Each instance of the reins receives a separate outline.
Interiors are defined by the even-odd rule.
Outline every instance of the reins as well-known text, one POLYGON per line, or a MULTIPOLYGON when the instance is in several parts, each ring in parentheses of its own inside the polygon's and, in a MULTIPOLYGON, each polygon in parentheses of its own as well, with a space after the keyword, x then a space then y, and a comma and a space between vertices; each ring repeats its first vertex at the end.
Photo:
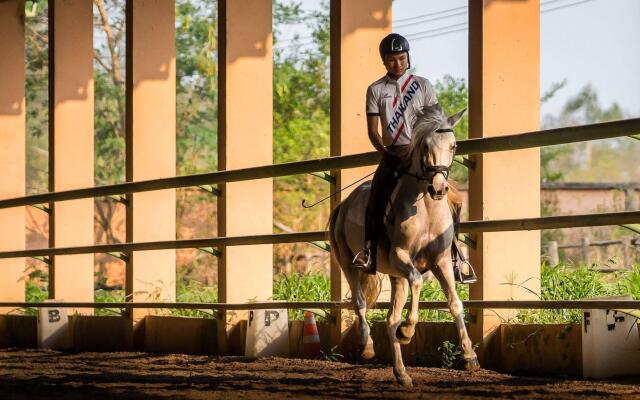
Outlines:
MULTIPOLYGON (((429 181, 429 174, 433 174, 432 179, 436 174, 441 173, 446 180, 448 180, 450 173, 450 166, 439 165, 435 165, 431 166, 421 163, 422 175, 414 174, 409 172, 408 169, 399 170, 398 173, 401 175, 406 175, 410 176, 414 178, 418 181, 429 181)), ((452 128, 438 128, 433 132, 441 133, 454 132, 452 128)))

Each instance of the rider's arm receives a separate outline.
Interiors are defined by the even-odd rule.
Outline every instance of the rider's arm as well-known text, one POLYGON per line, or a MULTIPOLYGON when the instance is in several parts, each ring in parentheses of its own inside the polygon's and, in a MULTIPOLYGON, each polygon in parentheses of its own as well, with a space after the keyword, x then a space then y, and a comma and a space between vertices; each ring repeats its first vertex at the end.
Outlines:
POLYGON ((367 120, 368 136, 370 141, 376 150, 380 152, 384 152, 385 148, 383 144, 381 136, 378 132, 379 120, 379 116, 375 115, 367 115, 367 120))
POLYGON ((380 116, 380 110, 378 94, 371 85, 367 90, 366 97, 367 130, 368 136, 371 143, 376 150, 380 152, 384 152, 385 148, 383 144, 381 135, 378 133, 378 129, 380 116))

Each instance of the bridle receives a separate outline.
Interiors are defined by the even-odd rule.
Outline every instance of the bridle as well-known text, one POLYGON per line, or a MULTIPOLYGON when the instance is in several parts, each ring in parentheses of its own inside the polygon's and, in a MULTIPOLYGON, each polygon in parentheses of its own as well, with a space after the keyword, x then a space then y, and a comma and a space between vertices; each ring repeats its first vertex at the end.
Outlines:
MULTIPOLYGON (((427 165, 423 162, 421 165, 422 175, 410 173, 408 170, 402 171, 402 174, 408 175, 413 177, 419 181, 428 181, 428 188, 433 188, 433 181, 434 177, 438 174, 442 174, 445 180, 448 180, 450 173, 450 166, 440 165, 427 165)), ((452 128, 438 128, 433 132, 441 133, 454 132, 452 128)), ((421 159, 423 156, 421 154, 421 159)))

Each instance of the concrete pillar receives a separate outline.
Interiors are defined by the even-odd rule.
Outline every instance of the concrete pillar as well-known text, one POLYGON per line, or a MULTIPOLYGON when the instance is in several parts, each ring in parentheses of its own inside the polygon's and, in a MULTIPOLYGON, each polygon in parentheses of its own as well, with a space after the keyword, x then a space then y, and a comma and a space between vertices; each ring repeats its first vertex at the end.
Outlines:
MULTIPOLYGON (((469 1, 469 25, 470 137, 475 138, 497 136, 539 129, 539 82, 540 67, 539 44, 539 0, 517 1, 469 1)), ((538 217, 540 213, 540 169, 539 148, 471 156, 478 166, 469 172, 469 220, 475 220, 538 217)), ((470 298, 478 300, 536 299, 534 295, 514 284, 525 282, 526 287, 536 293, 539 289, 540 257, 540 231, 524 232, 501 232, 480 234, 476 236, 477 248, 470 251, 470 257, 478 275, 478 282, 470 286, 470 298)), ((488 337, 504 317, 513 316, 513 311, 472 310, 471 334, 473 342, 479 342, 488 337)))
MULTIPOLYGON (((176 148, 175 131, 176 121, 175 3, 168 0, 136 0, 127 2, 127 86, 126 181, 136 181, 172 177, 176 172, 176 148)), ((175 301, 176 260, 175 249, 139 251, 130 254, 126 272, 126 295, 133 302, 155 301, 175 301)), ((127 220, 127 241, 140 242, 176 239, 175 215, 176 211, 176 201, 175 188, 128 195, 127 220)), ((132 315, 134 324, 145 315, 152 313, 156 310, 133 309, 132 315)))
MULTIPOLYGON (((225 170, 272 164, 273 101, 272 86, 272 0, 247 0, 243 1, 219 0, 219 79, 218 160, 219 170, 225 170)), ((218 264, 219 301, 231 303, 266 300, 272 296, 273 266, 273 245, 268 245, 221 247, 222 255, 218 264)), ((218 200, 218 236, 231 236, 272 233, 273 184, 270 178, 221 185, 222 193, 218 200)), ((226 324, 220 324, 219 340, 221 351, 231 354, 238 353, 242 347, 242 335, 238 335, 237 322, 241 319, 246 319, 246 312, 227 312, 221 319, 226 324)))
MULTIPOLYGON (((0 1, 0 147, 0 199, 20 197, 25 196, 25 172, 26 168, 25 145, 25 94, 24 55, 24 2, 19 0, 0 1)), ((21 250, 25 249, 25 213, 24 206, 0 210, 0 251, 21 250)), ((22 258, 0 259, 0 301, 24 301, 25 293, 23 274, 25 264, 22 258)), ((7 309, 0 308, 0 313, 7 312, 7 309)))
MULTIPOLYGON (((94 118, 93 47, 93 22, 92 3, 81 0, 70 1, 54 0, 49 3, 49 83, 50 87, 49 118, 49 191, 61 191, 94 186, 94 118)), ((78 255, 56 256, 51 258, 49 278, 49 298, 68 301, 92 302, 94 298, 94 254, 80 254, 78 255)), ((51 203, 49 246, 54 247, 88 246, 94 244, 94 198, 51 203)), ((84 309, 81 313, 92 313, 93 309, 84 309)))
MULTIPOLYGON (((392 11, 391 0, 332 0, 330 4, 331 22, 331 131, 330 145, 331 157, 365 152, 374 150, 368 138, 367 131, 365 101, 367 87, 386 73, 378 52, 378 46, 381 39, 391 32, 392 11)), ((362 167, 332 172, 336 178, 336 185, 331 190, 338 190, 373 171, 376 167, 362 167)), ((349 288, 339 266, 332 260, 331 271, 331 296, 333 301, 343 300, 349 288)), ((336 312, 337 322, 333 340, 336 345, 343 330, 341 314, 336 312)), ((332 198, 332 208, 349 195, 351 188, 332 198)))

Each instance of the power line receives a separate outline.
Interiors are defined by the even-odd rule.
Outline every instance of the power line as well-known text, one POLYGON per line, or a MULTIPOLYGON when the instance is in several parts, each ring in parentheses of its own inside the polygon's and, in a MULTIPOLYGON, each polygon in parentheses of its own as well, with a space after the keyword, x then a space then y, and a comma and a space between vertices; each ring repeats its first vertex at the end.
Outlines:
MULTIPOLYGON (((427 38, 439 36, 451 33, 457 32, 468 29, 468 23, 464 22, 466 23, 461 23, 448 25, 438 28, 422 31, 412 33, 405 35, 408 38, 414 40, 419 40, 427 38), (440 32, 446 29, 451 29, 451 30, 444 32, 440 32), (466 26, 463 28, 459 28, 458 27, 466 26), (457 28, 459 29, 452 29, 453 28, 457 28)), ((575 6, 595 0, 581 0, 576 2, 568 4, 560 5, 559 6, 544 10, 541 10, 541 13, 551 12, 553 11, 575 6)), ((546 5, 567 0, 550 0, 540 5, 546 5)))
POLYGON ((457 32, 467 31, 469 27, 462 27, 464 28, 460 28, 447 31, 443 32, 426 35, 413 38, 411 39, 414 41, 419 41, 425 39, 434 37, 441 36, 457 32))
POLYGON ((441 31, 444 30, 454 28, 465 26, 466 28, 468 25, 467 21, 462 23, 454 24, 441 27, 423 31, 413 33, 405 35, 408 39, 413 39, 423 35, 424 34, 428 34, 441 31))
MULTIPOLYGON (((466 14, 468 6, 462 6, 444 10, 423 14, 413 17, 394 20, 393 23, 394 28, 398 27, 399 28, 410 26, 417 25, 423 22, 429 22, 466 14), (458 11, 450 15, 443 15, 454 11, 458 11), (465 10, 463 11, 459 11, 457 10, 465 10), (438 15, 438 17, 434 16, 438 15)), ((541 10, 541 12, 546 12, 573 6, 594 0, 583 0, 575 3, 568 4, 545 10, 541 10)), ((549 0, 540 3, 540 8, 556 3, 569 0, 549 0)))
POLYGON ((392 27, 397 28, 402 28, 410 26, 418 25, 423 23, 428 22, 440 20, 457 16, 467 15, 467 11, 463 11, 461 12, 456 13, 449 15, 440 17, 428 18, 424 19, 414 22, 402 24, 395 25, 392 27))
POLYGON ((561 5, 557 7, 543 10, 541 10, 541 13, 545 13, 553 11, 579 5, 585 3, 592 1, 594 0, 582 0, 574 3, 563 5, 561 5))
MULTIPOLYGON (((468 29, 468 22, 453 24, 418 32, 410 33, 405 35, 408 39, 415 40, 420 40, 449 34, 464 31, 468 29)), ((397 27, 403 27, 417 25, 423 23, 465 14, 466 12, 460 12, 450 15, 433 18, 424 18, 432 15, 443 14, 457 10, 469 8, 466 6, 462 6, 447 10, 431 13, 424 14, 416 17, 401 19, 396 21, 421 20, 401 25, 397 27)), ((580 0, 572 3, 559 5, 555 7, 549 8, 542 10, 542 7, 552 4, 569 0, 550 0, 540 4, 541 8, 541 13, 545 13, 567 8, 580 5, 595 0, 580 0)), ((296 46, 303 47, 314 45, 315 41, 304 42, 313 37, 299 37, 298 39, 304 41, 295 44, 296 46)), ((277 41, 281 43, 293 41, 297 39, 296 38, 277 41)))
POLYGON ((400 23, 401 24, 405 22, 412 21, 417 19, 421 19, 427 17, 436 15, 443 14, 457 10, 464 9, 465 9, 469 6, 464 6, 456 7, 451 9, 443 10, 440 11, 423 14, 413 17, 406 18, 400 19, 395 20, 396 23, 400 23))

